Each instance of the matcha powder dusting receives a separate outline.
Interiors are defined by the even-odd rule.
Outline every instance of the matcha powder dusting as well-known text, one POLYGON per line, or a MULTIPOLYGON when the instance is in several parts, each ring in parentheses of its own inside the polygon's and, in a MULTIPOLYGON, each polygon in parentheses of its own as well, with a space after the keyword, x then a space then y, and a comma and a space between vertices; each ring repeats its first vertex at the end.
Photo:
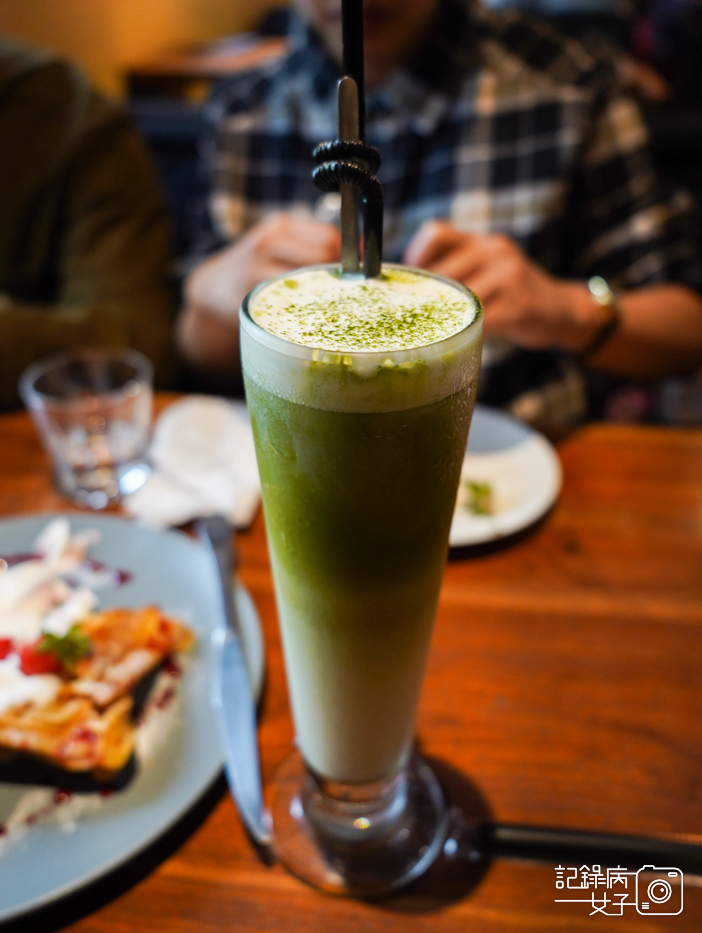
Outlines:
POLYGON ((327 268, 301 270, 272 281, 252 296, 250 315, 259 326, 276 336, 307 347, 338 352, 401 350, 427 346, 456 334, 475 319, 480 305, 472 294, 438 278, 412 270, 389 266, 378 278, 344 277, 327 268))

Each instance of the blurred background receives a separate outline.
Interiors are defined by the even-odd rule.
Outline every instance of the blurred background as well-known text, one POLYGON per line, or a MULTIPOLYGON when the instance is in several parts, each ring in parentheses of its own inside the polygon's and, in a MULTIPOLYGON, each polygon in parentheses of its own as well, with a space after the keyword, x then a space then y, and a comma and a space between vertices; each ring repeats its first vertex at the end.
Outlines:
POLYGON ((275 6, 275 0, 249 0, 244 4, 235 0, 103 0, 1 0, 0 5, 0 33, 62 54, 82 66, 99 88, 108 93, 120 95, 126 93, 127 75, 133 66, 147 61, 165 50, 217 39, 253 28, 269 8, 275 6))
MULTIPOLYGON (((56 51, 80 65, 102 92, 124 99, 152 149, 162 173, 175 222, 177 252, 184 255, 190 247, 187 240, 196 141, 199 131, 200 106, 215 83, 251 61, 250 55, 276 55, 282 50, 278 36, 285 31, 285 4, 272 0, 148 0, 1 0, 0 5, 0 34, 56 51)), ((489 7, 516 7, 555 22, 561 29, 586 40, 610 42, 623 52, 623 68, 634 66, 633 81, 647 113, 659 165, 670 178, 702 197, 702 0, 481 0, 489 7)))
MULTIPOLYGON (((57 51, 82 66, 97 87, 108 93, 121 96, 128 93, 130 74, 158 60, 164 52, 219 40, 261 28, 276 31, 276 23, 284 23, 284 17, 270 16, 271 11, 286 9, 281 0, 250 0, 245 4, 233 0, 131 0, 2 0, 0 7, 0 33, 57 51)), ((481 0, 488 8, 516 7, 552 20, 567 32, 607 34, 641 60, 653 66, 669 84, 676 99, 697 102, 702 90, 702 0, 481 0)))
MULTIPOLYGON (((279 52, 274 36, 285 31, 285 4, 275 0, 171 0, 21 0, 1 0, 0 5, 0 34, 56 51, 80 65, 98 88, 109 95, 125 99, 155 152, 172 200, 186 195, 184 167, 198 129, 197 110, 212 86, 232 69, 247 65, 254 40, 263 35, 267 55, 279 52)), ((702 195, 702 126, 700 120, 702 93, 702 0, 482 0, 489 7, 517 7, 538 16, 545 16, 565 31, 596 42, 600 37, 617 45, 642 67, 639 91, 650 117, 655 149, 662 166, 671 177, 702 195), (650 68, 660 79, 647 82, 650 68)), ((183 222, 174 203, 177 226, 183 222)))
MULTIPOLYGON (((282 53, 287 21, 285 4, 271 0, 139 0, 0 0, 0 34, 54 51, 78 64, 101 91, 124 102, 155 158, 170 209, 177 266, 185 267, 188 257, 199 252, 198 234, 205 206, 198 147, 203 123, 203 105, 213 87, 233 72, 282 53)), ((502 8, 516 7, 533 15, 547 18, 565 33, 607 50, 619 60, 621 72, 642 104, 659 170, 671 183, 685 186, 702 205, 702 0, 481 0, 487 7, 502 8)), ((702 420, 702 374, 692 392, 693 421, 702 420)), ((702 221, 697 232, 702 245, 702 221)))

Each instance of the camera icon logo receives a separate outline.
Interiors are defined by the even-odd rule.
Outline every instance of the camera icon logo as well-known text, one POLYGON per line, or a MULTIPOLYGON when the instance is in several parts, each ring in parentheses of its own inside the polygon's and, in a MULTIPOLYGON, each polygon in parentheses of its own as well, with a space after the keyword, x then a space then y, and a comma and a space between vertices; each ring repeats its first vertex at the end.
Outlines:
POLYGON ((676 915, 681 913, 683 909, 683 872, 676 868, 664 868, 647 865, 636 871, 636 904, 637 912, 642 915, 676 915))

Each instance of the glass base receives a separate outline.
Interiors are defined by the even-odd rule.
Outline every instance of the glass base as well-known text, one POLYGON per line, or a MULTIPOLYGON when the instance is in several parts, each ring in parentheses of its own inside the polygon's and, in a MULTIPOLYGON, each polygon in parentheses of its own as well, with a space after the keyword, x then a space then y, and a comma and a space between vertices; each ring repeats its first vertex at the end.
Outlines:
POLYGON ((145 483, 151 472, 150 466, 143 461, 80 470, 66 469, 57 473, 56 484, 60 492, 77 504, 95 510, 102 510, 119 503, 124 496, 136 491, 145 483))
POLYGON ((433 772, 421 758, 414 756, 405 770, 389 780, 370 784, 341 784, 320 779, 307 769, 299 753, 295 750, 281 764, 273 776, 270 786, 270 808, 273 826, 273 844, 277 856, 285 867, 302 880, 329 893, 367 897, 380 896, 407 885, 425 872, 441 851, 448 826, 448 814, 442 790, 433 772))

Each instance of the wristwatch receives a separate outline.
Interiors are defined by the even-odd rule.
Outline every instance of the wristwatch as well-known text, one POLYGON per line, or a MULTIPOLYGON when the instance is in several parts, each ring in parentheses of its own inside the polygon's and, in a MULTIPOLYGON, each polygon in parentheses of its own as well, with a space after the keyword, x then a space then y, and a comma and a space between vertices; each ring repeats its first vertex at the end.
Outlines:
POLYGON ((592 276, 587 283, 588 289, 593 300, 603 308, 608 309, 608 316, 593 338, 582 351, 577 354, 578 358, 584 360, 590 357, 599 350, 612 335, 620 325, 621 319, 620 309, 614 292, 605 279, 600 276, 592 276))

